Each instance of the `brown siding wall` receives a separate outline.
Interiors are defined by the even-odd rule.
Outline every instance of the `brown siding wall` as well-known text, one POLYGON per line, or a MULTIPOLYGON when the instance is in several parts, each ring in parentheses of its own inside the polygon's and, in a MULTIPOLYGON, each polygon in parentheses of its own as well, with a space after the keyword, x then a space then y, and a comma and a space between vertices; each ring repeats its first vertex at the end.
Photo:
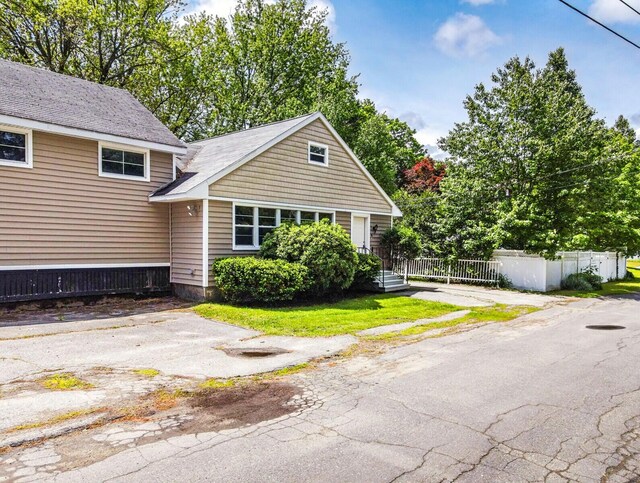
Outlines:
POLYGON ((336 223, 342 226, 349 235, 351 235, 351 213, 349 212, 336 212, 335 219, 336 223))
MULTIPOLYGON (((208 265, 210 266, 214 259, 222 257, 255 255, 258 251, 233 250, 233 222, 232 218, 233 214, 233 205, 231 202, 217 201, 209 201, 209 261, 208 265)), ((213 282, 210 276, 209 285, 213 287, 213 282)))
POLYGON ((371 232, 370 244, 372 249, 374 250, 380 246, 380 239, 383 232, 391 226, 391 216, 375 215, 371 215, 370 222, 370 227, 372 228, 376 225, 378 225, 378 228, 375 234, 371 232))
POLYGON ((151 183, 98 177, 98 142, 39 132, 33 132, 33 169, 0 166, 0 266, 67 264, 140 263, 169 263, 169 205, 148 202, 149 193, 172 178, 172 154, 151 152, 151 183))
POLYGON ((179 202, 171 204, 171 283, 202 286, 202 202, 179 202), (190 204, 198 207, 198 215, 190 216, 187 208, 190 204))
POLYGON ((209 195, 214 196, 261 201, 281 202, 308 206, 391 213, 391 207, 384 198, 321 122, 317 120, 271 148, 261 155, 211 185, 209 195), (310 164, 307 159, 308 141, 315 141, 329 146, 329 167, 310 164))

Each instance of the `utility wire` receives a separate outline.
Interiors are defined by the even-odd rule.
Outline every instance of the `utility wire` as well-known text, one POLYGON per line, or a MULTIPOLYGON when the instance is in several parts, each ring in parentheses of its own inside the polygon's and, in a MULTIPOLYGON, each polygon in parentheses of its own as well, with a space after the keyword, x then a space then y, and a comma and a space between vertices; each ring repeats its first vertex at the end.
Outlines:
POLYGON ((624 0, 618 0, 622 3, 637 14, 640 15, 640 11, 635 8, 628 3, 624 0))
POLYGON ((612 29, 575 7, 564 0, 557 0, 559 1, 576 12, 592 21, 623 40, 640 50, 640 45, 636 43, 612 29))

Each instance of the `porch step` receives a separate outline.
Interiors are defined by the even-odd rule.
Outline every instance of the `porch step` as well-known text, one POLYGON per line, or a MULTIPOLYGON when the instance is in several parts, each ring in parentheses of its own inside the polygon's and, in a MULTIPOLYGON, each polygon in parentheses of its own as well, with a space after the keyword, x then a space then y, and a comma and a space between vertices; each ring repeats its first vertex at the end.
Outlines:
POLYGON ((389 270, 381 271, 375 279, 373 289, 380 292, 391 292, 405 290, 411 287, 409 284, 405 283, 403 277, 400 276, 389 270))

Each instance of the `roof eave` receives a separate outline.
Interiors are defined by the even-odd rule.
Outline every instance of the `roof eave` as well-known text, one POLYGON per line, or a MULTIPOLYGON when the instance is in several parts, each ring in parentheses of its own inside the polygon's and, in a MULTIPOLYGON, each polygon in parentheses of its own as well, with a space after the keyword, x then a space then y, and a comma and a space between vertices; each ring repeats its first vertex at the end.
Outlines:
POLYGON ((149 141, 108 134, 75 128, 68 127, 46 122, 33 120, 0 114, 0 124, 8 125, 45 132, 92 140, 99 141, 123 144, 157 151, 170 153, 178 155, 184 155, 187 151, 187 146, 182 141, 178 140, 180 145, 173 145, 160 142, 149 141))

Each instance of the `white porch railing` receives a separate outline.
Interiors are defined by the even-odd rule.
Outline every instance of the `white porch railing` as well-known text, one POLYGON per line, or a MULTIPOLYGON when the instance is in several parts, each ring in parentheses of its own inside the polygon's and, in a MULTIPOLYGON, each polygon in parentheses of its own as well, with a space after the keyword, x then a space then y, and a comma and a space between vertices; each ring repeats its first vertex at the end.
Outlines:
POLYGON ((494 284, 499 285, 500 269, 500 262, 493 260, 488 261, 482 260, 465 260, 449 261, 444 259, 432 258, 418 258, 410 260, 399 260, 394 268, 397 273, 404 274, 406 280, 409 277, 446 280, 447 284, 452 281, 475 282, 494 284))

